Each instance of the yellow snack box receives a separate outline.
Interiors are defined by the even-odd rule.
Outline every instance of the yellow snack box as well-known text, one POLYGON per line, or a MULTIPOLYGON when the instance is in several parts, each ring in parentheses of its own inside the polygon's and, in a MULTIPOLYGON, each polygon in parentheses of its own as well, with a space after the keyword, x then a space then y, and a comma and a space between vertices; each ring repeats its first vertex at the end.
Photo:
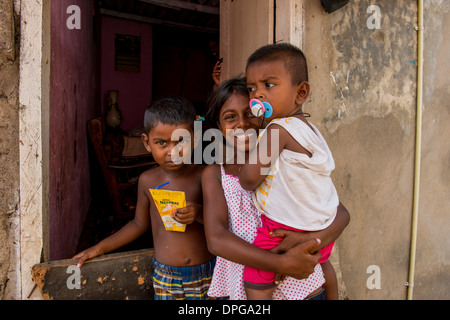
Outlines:
POLYGON ((175 209, 185 207, 186 205, 185 192, 176 191, 149 189, 151 193, 156 206, 163 222, 166 230, 168 231, 185 232, 186 224, 179 223, 171 217, 175 209))

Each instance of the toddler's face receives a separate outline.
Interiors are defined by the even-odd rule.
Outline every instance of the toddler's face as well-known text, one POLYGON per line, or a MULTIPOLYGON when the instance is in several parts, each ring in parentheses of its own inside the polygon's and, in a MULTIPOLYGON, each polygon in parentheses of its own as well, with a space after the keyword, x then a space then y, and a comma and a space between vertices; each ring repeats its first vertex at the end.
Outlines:
POLYGON ((297 88, 298 86, 292 84, 290 73, 286 69, 284 61, 278 60, 268 62, 257 62, 250 65, 246 71, 247 85, 251 99, 255 98, 264 101, 269 102, 273 108, 273 115, 267 120, 286 117, 295 112, 296 108, 298 108, 297 101, 298 93, 297 88))

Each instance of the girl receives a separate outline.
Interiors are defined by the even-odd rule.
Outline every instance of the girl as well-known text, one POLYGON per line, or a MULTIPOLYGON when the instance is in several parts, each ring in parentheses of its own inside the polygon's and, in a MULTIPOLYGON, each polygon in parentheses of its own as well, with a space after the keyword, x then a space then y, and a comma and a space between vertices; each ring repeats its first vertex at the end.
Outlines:
POLYGON ((336 239, 346 226, 349 220, 348 211, 339 204, 337 217, 331 226, 319 232, 309 233, 283 232, 285 239, 277 248, 267 251, 251 245, 256 235, 257 228, 261 226, 261 219, 251 197, 252 192, 242 189, 237 176, 241 165, 237 163, 239 152, 247 157, 249 152, 255 145, 257 140, 258 120, 252 115, 248 105, 249 99, 245 79, 237 78, 226 81, 219 86, 213 97, 207 119, 212 127, 216 127, 221 131, 226 143, 234 147, 234 162, 230 163, 209 165, 203 172, 202 179, 204 219, 205 230, 209 251, 218 256, 211 286, 208 295, 215 297, 223 297, 228 296, 232 299, 246 299, 243 278, 244 264, 280 274, 287 274, 294 277, 288 277, 278 286, 273 295, 273 299, 290 299, 323 298, 322 286, 324 279, 321 267, 317 263, 320 257, 318 250, 336 239))

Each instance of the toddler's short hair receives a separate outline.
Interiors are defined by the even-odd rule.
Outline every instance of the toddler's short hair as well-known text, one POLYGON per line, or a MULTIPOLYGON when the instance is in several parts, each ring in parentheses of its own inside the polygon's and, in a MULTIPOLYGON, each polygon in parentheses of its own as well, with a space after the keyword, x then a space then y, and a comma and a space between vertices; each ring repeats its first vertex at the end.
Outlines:
POLYGON ((296 85, 308 80, 308 73, 306 57, 300 48, 288 43, 277 43, 275 44, 270 44, 257 49, 248 59, 246 69, 251 65, 260 62, 270 62, 280 60, 285 62, 286 69, 291 75, 293 85, 296 85))
POLYGON ((196 111, 193 105, 186 99, 182 97, 172 96, 168 96, 156 100, 151 103, 145 111, 144 120, 144 128, 147 135, 158 123, 173 125, 190 124, 193 126, 196 119, 196 111))

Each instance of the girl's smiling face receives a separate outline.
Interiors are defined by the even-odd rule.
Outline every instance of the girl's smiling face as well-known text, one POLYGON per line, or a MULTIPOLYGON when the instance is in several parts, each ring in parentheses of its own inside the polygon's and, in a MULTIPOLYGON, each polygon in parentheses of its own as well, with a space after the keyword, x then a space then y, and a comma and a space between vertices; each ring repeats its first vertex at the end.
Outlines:
POLYGON ((238 148, 238 150, 247 152, 255 147, 257 141, 258 131, 259 128, 257 118, 254 117, 249 107, 249 97, 241 94, 233 93, 230 97, 224 104, 220 110, 219 115, 218 126, 226 140, 229 144, 238 148))

